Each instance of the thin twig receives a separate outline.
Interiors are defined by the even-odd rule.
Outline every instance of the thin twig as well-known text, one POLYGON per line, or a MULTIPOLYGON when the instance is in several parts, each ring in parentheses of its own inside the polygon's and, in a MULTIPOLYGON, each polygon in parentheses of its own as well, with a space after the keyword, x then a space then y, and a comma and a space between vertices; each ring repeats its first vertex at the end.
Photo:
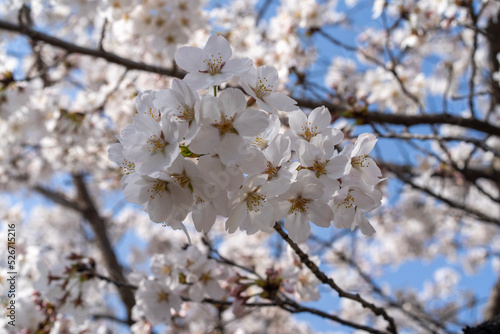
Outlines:
POLYGON ((283 240, 287 242, 294 251, 299 257, 302 263, 307 266, 316 277, 323 283, 328 285, 338 293, 339 297, 346 298, 360 303, 364 307, 370 309, 375 315, 382 316, 388 323, 387 330, 391 333, 397 333, 396 325, 394 319, 387 314, 386 310, 375 305, 367 301, 358 294, 353 294, 345 291, 336 284, 333 279, 325 275, 318 267, 315 263, 310 260, 308 255, 302 251, 298 245, 292 240, 289 237, 279 224, 277 222, 273 228, 279 233, 283 240))

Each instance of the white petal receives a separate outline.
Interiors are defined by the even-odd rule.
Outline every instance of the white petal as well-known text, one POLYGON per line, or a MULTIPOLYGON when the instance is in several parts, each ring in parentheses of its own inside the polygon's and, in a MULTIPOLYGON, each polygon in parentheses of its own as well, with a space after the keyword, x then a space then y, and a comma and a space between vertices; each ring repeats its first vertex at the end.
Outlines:
POLYGON ((324 129, 328 127, 331 123, 331 115, 329 111, 326 107, 322 106, 314 109, 309 116, 308 119, 311 124, 311 128, 317 132, 319 132, 324 129))
POLYGON ((353 207, 347 208, 343 205, 339 205, 336 210, 334 214, 333 221, 334 225, 338 228, 349 228, 352 224, 354 220, 355 216, 355 208, 353 207))
POLYGON ((205 70, 203 63, 204 57, 204 53, 201 49, 194 47, 182 47, 178 49, 175 55, 175 60, 178 66, 188 72, 197 72, 201 70, 205 70))
POLYGON ((289 179, 281 178, 276 178, 264 184, 261 188, 261 192, 267 196, 267 198, 272 198, 285 192, 291 187, 291 182, 289 179))
POLYGON ((305 175, 301 180, 297 180, 298 182, 302 182, 304 184, 304 188, 302 192, 303 196, 303 197, 311 199, 317 199, 322 197, 324 192, 324 187, 322 183, 314 176, 312 176, 308 173, 309 174, 302 174, 305 175))
POLYGON ((369 185, 373 186, 379 183, 380 182, 380 178, 382 175, 380 168, 378 167, 373 159, 369 158, 365 158, 365 162, 362 164, 367 166, 365 167, 361 167, 362 175, 363 180, 369 185))
POLYGON ((231 74, 231 76, 239 76, 245 73, 251 69, 253 65, 253 63, 251 59, 247 58, 243 58, 241 59, 232 59, 226 62, 226 63, 222 69, 221 72, 231 74))
POLYGON ((203 300, 204 296, 204 290, 202 286, 201 282, 197 282, 190 286, 189 292, 189 296, 192 301, 196 302, 200 302, 203 300))
POLYGON ((297 134, 302 134, 304 131, 304 126, 305 128, 307 122, 307 118, 303 111, 298 109, 288 114, 289 120, 289 124, 292 130, 297 134))
POLYGON ((211 204, 206 201, 204 207, 200 208, 195 208, 192 212, 192 219, 194 224, 197 231, 207 233, 212 227, 216 219, 216 214, 211 204))
POLYGON ((329 199, 339 190, 340 184, 336 179, 331 178, 326 175, 319 175, 321 176, 317 179, 324 185, 324 193, 322 197, 324 199, 329 199))
POLYGON ((241 90, 232 88, 228 88, 221 93, 219 97, 222 102, 224 106, 225 114, 230 117, 236 114, 242 113, 246 107, 246 100, 244 94, 241 90))
POLYGON ((291 207, 291 202, 287 200, 280 200, 276 202, 272 202, 275 212, 275 219, 278 220, 284 219, 287 216, 289 211, 291 207))
POLYGON ((264 154, 258 149, 254 147, 249 147, 244 161, 240 163, 240 167, 245 174, 251 175, 263 173, 267 166, 267 160, 264 154))
POLYGON ((310 233, 311 228, 306 215, 300 212, 295 214, 293 213, 286 216, 285 223, 285 227, 288 232, 291 239, 297 243, 302 243, 306 241, 310 233))
POLYGON ((247 209, 246 204, 244 202, 239 204, 236 208, 232 210, 227 220, 226 221, 225 227, 228 233, 234 233, 241 225, 247 213, 247 209))
POLYGON ((248 109, 238 115, 235 120, 233 124, 238 133, 243 136, 253 136, 257 135, 266 129, 269 124, 269 119, 267 114, 261 111, 253 109, 248 109))
POLYGON ((269 161, 274 162, 275 166, 280 166, 287 162, 291 157, 291 142, 290 138, 285 136, 281 134, 276 135, 269 143, 268 147, 264 150, 264 154, 265 154, 269 161))
POLYGON ((238 164, 242 162, 246 159, 248 152, 248 146, 245 141, 241 137, 233 133, 229 133, 224 135, 220 141, 220 144, 216 147, 216 152, 219 156, 222 163, 227 166, 232 166, 238 164))
POLYGON ((344 137, 344 136, 343 132, 335 128, 331 128, 331 127, 323 130, 322 133, 323 135, 324 133, 325 137, 328 137, 330 142, 334 145, 335 145, 339 144, 344 137))
POLYGON ((172 207, 170 197, 164 192, 162 196, 158 195, 149 201, 147 207, 147 211, 151 220, 156 223, 163 223, 169 218, 172 207))
POLYGON ((215 123, 220 122, 224 111, 224 105, 221 100, 217 98, 207 94, 201 100, 200 104, 200 108, 201 120, 203 125, 207 125, 215 123))
POLYGON ((351 153, 351 156, 357 156, 369 154, 375 145, 377 141, 377 139, 374 134, 368 133, 364 133, 360 135, 359 135, 357 139, 354 147, 351 153))
POLYGON ((371 236, 376 232, 372 225, 369 222, 366 217, 364 213, 360 212, 357 212, 356 216, 356 220, 359 227, 362 233, 367 236, 371 236))
POLYGON ((297 146, 296 150, 298 157, 299 162, 300 162, 302 167, 312 167, 320 152, 319 151, 315 146, 304 140, 300 140, 297 142, 297 146))
POLYGON ((354 200, 354 204, 361 209, 365 210, 369 210, 373 208, 376 203, 376 201, 370 196, 364 192, 360 189, 354 189, 350 191, 350 193, 354 200))
POLYGON ((345 156, 339 155, 328 162, 326 166, 327 174, 330 178, 335 179, 339 179, 344 176, 347 175, 348 168, 350 165, 350 160, 349 158, 345 156))
POLYGON ((121 143, 114 143, 109 147, 108 152, 109 159, 111 160, 117 164, 121 167, 123 167, 124 163, 123 148, 121 143))
POLYGON ((205 54, 210 57, 220 55, 223 61, 230 59, 232 55, 232 51, 230 46, 227 40, 223 36, 219 35, 211 35, 208 40, 206 46, 205 44, 204 50, 205 54))
POLYGON ((240 79, 240 84, 247 94, 253 96, 255 95, 254 89, 257 85, 257 71, 253 66, 249 71, 242 75, 240 79))
POLYGON ((215 127, 209 126, 205 126, 200 128, 199 132, 197 134, 192 140, 188 148, 194 153, 201 154, 213 153, 215 149, 220 141, 220 137, 219 133, 215 127))
POLYGON ((260 67, 257 70, 257 76, 263 79, 265 78, 268 85, 272 85, 276 87, 277 87, 279 81, 278 77, 278 73, 276 69, 272 66, 265 65, 260 67))
POLYGON ((284 94, 279 92, 273 92, 264 98, 264 99, 266 103, 267 103, 278 110, 282 111, 289 112, 299 109, 299 108, 296 101, 284 94))
POLYGON ((195 72, 190 72, 182 79, 194 89, 197 90, 205 89, 209 87, 210 85, 210 80, 211 76, 207 73, 203 73, 198 71, 193 71, 195 72))
POLYGON ((272 225, 273 227, 275 222, 274 215, 274 210, 272 206, 268 203, 264 203, 264 204, 259 211, 250 211, 249 215, 251 220, 254 224, 258 225, 260 230, 267 232, 271 231, 272 225))
POLYGON ((325 203, 319 201, 315 201, 310 203, 308 208, 308 212, 309 220, 316 225, 322 227, 329 227, 333 217, 333 213, 331 208, 325 203))

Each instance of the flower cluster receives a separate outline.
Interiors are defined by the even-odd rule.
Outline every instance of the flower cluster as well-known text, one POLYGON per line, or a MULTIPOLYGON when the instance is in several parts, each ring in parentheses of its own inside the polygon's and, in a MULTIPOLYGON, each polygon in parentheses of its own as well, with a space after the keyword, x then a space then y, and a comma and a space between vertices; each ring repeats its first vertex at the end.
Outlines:
POLYGON ((337 129, 330 127, 331 117, 327 107, 318 107, 307 115, 297 107, 294 100, 277 91, 278 75, 274 67, 264 66, 254 69, 250 59, 231 59, 232 51, 225 37, 215 35, 210 37, 204 49, 185 47, 179 49, 175 57, 177 65, 188 72, 184 80, 174 80, 171 89, 141 92, 136 99, 137 112, 132 123, 122 131, 119 142, 109 148, 109 157, 123 167, 125 174, 122 180, 123 195, 130 202, 142 205, 152 221, 187 231, 183 223, 190 212, 196 229, 205 232, 210 230, 218 215, 226 218, 226 229, 230 234, 239 229, 251 234, 260 231, 270 231, 276 221, 284 219, 286 228, 294 242, 305 242, 310 232, 310 222, 322 227, 329 227, 332 221, 339 228, 359 227, 364 234, 371 235, 375 231, 364 215, 380 205, 382 195, 374 188, 381 180, 381 171, 368 155, 378 140, 371 134, 361 134, 355 143, 341 146, 344 135, 337 129), (219 93, 218 86, 230 80, 234 76, 240 76, 240 85, 249 98, 239 89, 228 88, 219 93), (289 130, 281 134, 278 112, 288 111, 289 130), (201 97, 197 90, 208 90, 201 97))

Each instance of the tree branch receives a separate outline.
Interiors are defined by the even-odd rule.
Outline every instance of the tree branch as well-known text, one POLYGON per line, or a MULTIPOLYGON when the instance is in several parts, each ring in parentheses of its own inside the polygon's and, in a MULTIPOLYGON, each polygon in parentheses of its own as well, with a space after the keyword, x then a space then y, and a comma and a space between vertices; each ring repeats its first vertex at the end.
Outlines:
MULTIPOLYGON (((96 236, 100 250, 103 256, 107 268, 112 280, 120 282, 127 282, 123 274, 122 269, 117 259, 114 251, 107 235, 106 221, 100 216, 94 203, 89 193, 86 185, 81 175, 73 175, 73 181, 75 185, 82 208, 81 212, 84 217, 90 224, 96 236)), ((117 286, 122 300, 126 306, 129 320, 130 322, 132 308, 135 304, 135 299, 134 295, 129 288, 117 286)))
MULTIPOLYGON (((130 70, 138 70, 172 77, 183 78, 185 73, 180 71, 134 61, 103 50, 90 48, 77 45, 46 34, 28 27, 17 25, 6 21, 0 20, 0 29, 6 30, 22 34, 36 41, 42 41, 46 43, 63 49, 70 53, 76 53, 104 59, 109 62, 123 66, 130 70)), ((409 115, 401 114, 391 114, 371 111, 360 113, 349 112, 343 117, 359 119, 369 122, 383 123, 410 126, 414 125, 429 124, 445 124, 456 125, 472 129, 493 135, 500 136, 500 128, 487 122, 471 118, 465 118, 444 113, 438 114, 409 115)), ((303 99, 296 99, 299 107, 306 108, 315 108, 320 105, 324 105, 332 112, 339 112, 348 111, 345 107, 337 105, 327 101, 314 101, 303 99)))
POLYGON ((155 73, 168 76, 182 78, 185 74, 185 73, 162 67, 134 61, 100 49, 94 49, 77 45, 49 35, 28 27, 17 25, 0 19, 0 29, 6 30, 22 34, 34 41, 42 41, 46 43, 63 49, 71 53, 75 53, 104 59, 109 62, 124 66, 125 67, 130 70, 138 70, 155 73))
POLYGON ((273 228, 279 233, 283 240, 287 242, 294 251, 299 257, 302 263, 307 266, 316 277, 323 283, 328 285, 338 293, 339 297, 347 298, 360 303, 363 307, 371 310, 375 315, 383 317, 388 323, 387 330, 391 333, 397 333, 396 325, 393 318, 387 314, 386 310, 375 305, 365 300, 358 294, 353 294, 345 291, 341 288, 330 278, 323 273, 309 258, 307 254, 303 252, 297 244, 292 240, 289 237, 278 223, 276 223, 273 228))
POLYGON ((408 172, 410 166, 396 166, 389 164, 379 164, 382 168, 382 166, 398 177, 402 181, 408 184, 413 188, 421 191, 431 196, 453 208, 461 210, 470 215, 475 216, 473 218, 500 226, 500 219, 493 217, 491 217, 483 213, 472 208, 465 207, 464 205, 455 202, 447 198, 443 197, 436 193, 432 190, 422 186, 417 185, 409 176, 404 175, 403 171, 408 172))

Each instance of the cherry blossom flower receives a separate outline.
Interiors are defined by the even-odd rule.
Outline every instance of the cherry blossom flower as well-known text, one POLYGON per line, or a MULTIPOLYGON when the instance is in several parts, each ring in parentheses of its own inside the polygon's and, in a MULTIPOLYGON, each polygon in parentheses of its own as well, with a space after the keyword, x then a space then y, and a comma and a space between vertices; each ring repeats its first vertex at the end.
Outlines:
POLYGON ((217 215, 226 216, 228 215, 228 210, 227 205, 228 201, 226 189, 222 190, 218 185, 205 183, 202 192, 195 189, 194 194, 193 207, 192 205, 191 217, 195 227, 198 232, 207 232, 211 229, 215 222, 217 215))
POLYGON ((309 221, 321 227, 329 227, 333 217, 333 213, 330 207, 324 202, 321 199, 324 193, 324 187, 322 183, 314 177, 309 175, 303 176, 299 175, 296 182, 292 184, 290 189, 281 195, 277 197, 278 202, 276 206, 277 214, 277 220, 285 218, 285 226, 291 239, 298 243, 301 243, 306 241, 311 229, 309 221))
POLYGON ((172 286, 168 284, 164 281, 148 279, 144 279, 140 284, 135 294, 136 300, 136 305, 133 307, 153 325, 162 324, 171 324, 172 310, 180 311, 182 302, 182 299, 173 290, 172 286))
POLYGON ((296 142, 299 140, 304 140, 309 141, 317 135, 320 134, 330 137, 333 142, 338 143, 342 140, 343 136, 342 132, 337 129, 329 127, 331 122, 331 116, 329 110, 323 106, 314 109, 307 117, 301 110, 296 110, 290 113, 289 114, 289 122, 291 130, 287 130, 287 134, 291 137, 293 147, 296 148, 296 142))
POLYGON ((222 163, 226 165, 243 161, 246 157, 248 146, 242 136, 255 136, 264 130, 268 125, 268 116, 264 112, 250 109, 246 109, 246 101, 243 93, 236 89, 226 89, 217 97, 207 95, 202 98, 201 111, 201 118, 202 126, 197 135, 191 142, 190 146, 190 150, 198 154, 211 153, 218 153, 222 163))
POLYGON ((163 169, 167 167, 172 163, 179 153, 178 140, 179 142, 179 134, 177 124, 169 120, 156 109, 153 105, 154 92, 145 92, 138 95, 137 100, 136 98, 138 113, 134 118, 134 123, 128 126, 123 130, 119 139, 123 147, 123 155, 125 159, 135 164, 135 169, 138 173, 145 174, 149 174, 163 169))
POLYGON ((255 99, 258 105, 264 110, 270 113, 275 113, 275 109, 282 111, 290 111, 297 110, 296 101, 287 96, 282 93, 274 91, 278 88, 278 71, 273 67, 265 65, 260 67, 257 69, 253 68, 241 77, 240 84, 246 93, 255 99))
POLYGON ((267 128, 262 132, 256 136, 250 138, 251 145, 256 147, 261 150, 265 150, 273 139, 275 137, 280 133, 281 121, 278 115, 272 113, 269 117, 269 124, 267 128))
POLYGON ((156 223, 166 224, 176 229, 183 228, 182 221, 186 217, 188 210, 192 203, 192 195, 190 190, 179 186, 166 175, 162 174, 156 178, 134 174, 130 179, 129 183, 124 186, 124 195, 127 201, 137 204, 142 205, 152 221, 156 223))
POLYGON ((337 180, 348 174, 350 170, 349 158, 337 154, 335 147, 336 142, 332 140, 329 136, 324 136, 320 134, 312 138, 310 142, 303 140, 298 141, 297 153, 300 164, 300 169, 299 173, 307 172, 311 172, 325 185, 325 197, 330 198, 339 188, 339 183, 337 180))
POLYGON ((179 67, 189 72, 183 79, 195 89, 205 89, 212 86, 215 86, 228 81, 234 76, 238 76, 247 72, 252 67, 252 62, 249 58, 237 59, 230 59, 232 55, 232 51, 230 45, 223 36, 211 35, 204 49, 192 47, 183 47, 178 50, 175 55, 175 61, 179 67))
POLYGON ((200 97, 197 92, 193 91, 191 87, 183 81, 175 78, 172 82, 172 88, 158 91, 153 102, 154 106, 163 113, 168 115, 172 120, 179 124, 179 137, 184 137, 184 139, 189 141, 196 133, 199 128, 199 122, 200 118, 199 113, 199 105, 200 97))
POLYGON ((128 183, 128 179, 135 173, 135 163, 126 159, 123 155, 123 148, 121 143, 115 143, 110 146, 108 150, 108 154, 110 159, 116 163, 121 167, 124 174, 121 181, 122 188, 128 183))
MULTIPOLYGON (((291 263, 286 263, 283 269, 283 278, 293 286, 293 292, 296 297, 303 301, 317 301, 320 297, 320 293, 318 287, 321 283, 307 267, 303 266, 301 261, 297 254, 288 246, 286 249, 286 256, 285 261, 291 263)), ((318 266, 319 266, 321 262, 318 256, 309 256, 309 259, 318 266)))
POLYGON ((380 182, 382 174, 380 169, 372 158, 371 159, 368 155, 376 144, 377 139, 373 134, 367 133, 362 133, 357 139, 354 145, 348 145, 341 153, 341 155, 345 155, 351 157, 351 164, 353 168, 350 172, 350 177, 353 182, 363 182, 372 187, 380 182))
POLYGON ((177 263, 176 265, 175 259, 171 257, 164 254, 154 254, 151 259, 151 265, 150 263, 151 272, 158 278, 165 279, 168 284, 174 283, 178 282, 179 269, 177 263))
POLYGON ((218 278, 222 278, 222 274, 218 268, 215 260, 205 258, 189 267, 190 272, 186 278, 186 282, 190 284, 189 289, 189 296, 192 301, 200 301, 204 298, 212 298, 220 301, 224 295, 224 291, 220 286, 218 282, 218 278))
POLYGON ((333 212, 333 223, 338 228, 349 228, 353 229, 357 226, 359 226, 361 231, 364 235, 370 236, 374 234, 375 230, 364 215, 380 205, 381 194, 376 189, 372 194, 368 194, 361 189, 352 186, 348 186, 342 188, 332 199, 331 205, 333 212))
POLYGON ((296 162, 290 162, 291 154, 291 142, 289 138, 283 135, 279 134, 271 140, 268 147, 263 152, 266 159, 266 165, 263 171, 268 177, 266 187, 269 196, 273 197, 283 193, 289 189, 297 174, 296 171, 299 164, 296 162))
POLYGON ((268 195, 263 186, 269 177, 265 173, 247 178, 239 190, 230 201, 229 205, 233 208, 226 222, 226 230, 230 233, 234 233, 238 227, 246 230, 248 234, 252 234, 260 230, 269 231, 274 223, 274 209, 267 199, 268 195))

